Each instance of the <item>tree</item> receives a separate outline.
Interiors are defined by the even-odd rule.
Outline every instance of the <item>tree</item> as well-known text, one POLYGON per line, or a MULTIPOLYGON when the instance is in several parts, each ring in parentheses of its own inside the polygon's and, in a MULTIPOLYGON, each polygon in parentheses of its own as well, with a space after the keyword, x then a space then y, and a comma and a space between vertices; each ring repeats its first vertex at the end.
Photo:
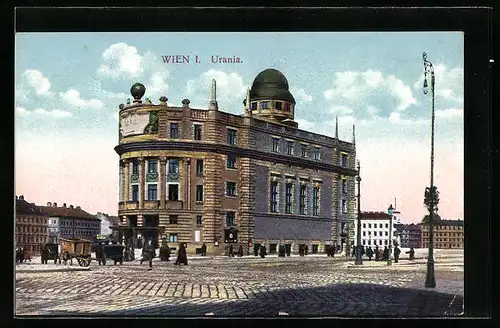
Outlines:
POLYGON ((430 187, 426 187, 425 191, 424 200, 424 204, 427 208, 429 212, 434 214, 438 211, 438 207, 437 206, 439 202, 439 191, 438 191, 436 186, 432 186, 432 191, 430 187))

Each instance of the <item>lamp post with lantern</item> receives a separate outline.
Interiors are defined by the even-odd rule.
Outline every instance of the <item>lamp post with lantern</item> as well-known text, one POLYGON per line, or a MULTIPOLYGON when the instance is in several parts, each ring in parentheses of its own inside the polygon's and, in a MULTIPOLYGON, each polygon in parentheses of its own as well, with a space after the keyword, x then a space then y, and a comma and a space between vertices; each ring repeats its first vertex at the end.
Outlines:
POLYGON ((355 251, 356 256, 355 265, 363 265, 361 248, 362 247, 361 242, 361 220, 360 199, 360 185, 361 181, 360 172, 360 162, 358 159, 357 164, 357 175, 356 179, 358 183, 358 191, 357 212, 357 244, 356 253, 355 251))
POLYGON ((393 213, 394 209, 391 203, 388 209, 389 219, 389 256, 387 261, 387 265, 392 265, 392 240, 393 238, 392 233, 392 229, 393 213))

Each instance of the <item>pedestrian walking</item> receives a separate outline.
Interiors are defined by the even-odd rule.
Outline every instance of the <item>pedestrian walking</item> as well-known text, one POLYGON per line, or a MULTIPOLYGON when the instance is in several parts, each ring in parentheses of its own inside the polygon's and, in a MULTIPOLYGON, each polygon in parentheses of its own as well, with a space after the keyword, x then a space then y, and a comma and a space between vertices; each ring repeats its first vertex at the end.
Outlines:
POLYGON ((171 251, 168 245, 166 240, 163 240, 162 242, 162 246, 160 249, 160 260, 163 261, 169 261, 170 255, 171 255, 171 251))
POLYGON ((374 253, 372 248, 370 247, 372 246, 369 246, 366 252, 366 254, 369 259, 369 261, 371 261, 373 256, 373 252, 374 253))
POLYGON ((258 244, 254 244, 254 256, 257 256, 255 257, 259 256, 260 247, 262 247, 258 244))
POLYGON ((389 260, 389 251, 387 247, 388 246, 384 246, 383 255, 382 254, 383 260, 389 260))
POLYGON ((394 249, 394 257, 395 263, 398 263, 399 258, 401 251, 397 245, 396 245, 394 249))
POLYGON ((261 245, 260 250, 260 257, 262 258, 266 258, 264 257, 268 254, 267 253, 265 245, 261 245))
POLYGON ((189 264, 188 263, 186 250, 185 245, 184 243, 180 243, 176 261, 175 261, 174 265, 179 265, 182 263, 185 265, 189 264))
POLYGON ((305 245, 304 250, 304 254, 307 255, 308 255, 308 245, 305 245))
POLYGON ((375 250, 375 261, 379 261, 381 260, 380 255, 380 250, 378 246, 379 245, 376 245, 375 250))
POLYGON ((206 253, 207 247, 205 243, 206 242, 204 242, 201 247, 201 256, 206 256, 206 253))
POLYGON ((414 256, 415 252, 413 247, 411 247, 409 251, 405 252, 408 254, 409 254, 409 260, 412 261, 414 260, 414 256))
POLYGON ((228 252, 228 256, 230 257, 234 257, 233 246, 231 245, 229 245, 228 252))
POLYGON ((152 270, 152 260, 154 256, 154 250, 152 242, 152 240, 148 240, 144 245, 142 253, 142 257, 140 261, 141 266, 143 262, 144 261, 148 261, 149 263, 148 271, 152 270))
POLYGON ((242 257, 243 255, 243 248, 241 244, 238 249, 237 255, 239 256, 237 257, 242 257))
POLYGON ((286 252, 287 257, 290 257, 291 255, 291 246, 290 244, 286 244, 285 246, 286 252))
POLYGON ((106 263, 104 247, 102 243, 103 242, 99 242, 96 249, 96 258, 98 262, 99 265, 105 265, 106 263))
POLYGON ((286 255, 286 249, 284 244, 280 244, 278 252, 278 256, 281 257, 285 257, 286 255))
POLYGON ((352 251, 351 257, 355 257, 356 255, 356 248, 358 247, 354 247, 353 246, 352 251))

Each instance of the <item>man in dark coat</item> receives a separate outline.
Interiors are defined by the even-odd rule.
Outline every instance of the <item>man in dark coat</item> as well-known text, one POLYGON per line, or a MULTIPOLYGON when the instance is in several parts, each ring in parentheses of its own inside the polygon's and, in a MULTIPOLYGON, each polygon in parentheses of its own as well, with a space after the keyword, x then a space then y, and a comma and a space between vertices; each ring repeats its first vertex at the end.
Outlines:
POLYGON ((397 245, 396 245, 394 249, 394 259, 395 263, 398 263, 399 258, 401 251, 397 245))
POLYGON ((260 245, 254 244, 254 256, 258 256, 259 254, 260 249, 260 245))
POLYGON ((372 248, 370 247, 372 246, 369 246, 366 252, 367 256, 369 259, 369 261, 371 261, 373 256, 373 252, 374 253, 372 248))
POLYGON ((390 257, 389 250, 387 247, 388 246, 384 246, 383 255, 383 257, 382 255, 384 261, 389 260, 389 255, 390 257))
POLYGON ((278 254, 279 257, 285 257, 286 255, 286 249, 284 244, 280 244, 278 254))
POLYGON ((206 242, 204 242, 201 247, 201 256, 206 256, 206 253, 207 247, 205 243, 206 242))
POLYGON ((104 247, 102 243, 103 242, 99 242, 96 249, 96 258, 98 262, 99 265, 105 265, 106 263, 105 258, 104 247))
POLYGON ((149 261, 149 266, 148 271, 152 270, 152 260, 155 254, 154 255, 155 252, 154 247, 152 243, 152 240, 150 240, 146 242, 143 248, 142 256, 143 256, 140 261, 141 265, 143 261, 149 261))
POLYGON ((41 260, 42 264, 48 264, 48 259, 49 253, 48 246, 46 245, 44 245, 41 251, 41 260))
POLYGON ((285 245, 286 253, 287 257, 290 257, 291 255, 291 245, 285 245))
POLYGON ((241 244, 238 249, 237 255, 240 257, 244 256, 243 255, 243 248, 241 244))
POLYGON ((379 261, 381 260, 380 257, 380 250, 378 246, 379 245, 376 245, 375 250, 375 261, 379 261))
POLYGON ((413 247, 411 247, 409 251, 405 252, 408 254, 409 254, 409 260, 412 261, 414 260, 414 256, 415 252, 413 247))
POLYGON ((268 254, 267 253, 265 245, 261 245, 260 250, 260 257, 262 258, 266 258, 264 257, 268 254))
POLYGON ((308 255, 308 245, 305 245, 304 250, 304 255, 308 255))
POLYGON ((228 252, 228 256, 230 257, 234 257, 233 245, 229 245, 228 252))
POLYGON ((160 260, 163 261, 169 261, 169 260, 171 253, 170 249, 165 239, 162 243, 162 247, 160 249, 160 260))
POLYGON ((180 243, 176 261, 175 261, 174 265, 179 265, 182 263, 185 265, 189 264, 188 263, 187 255, 185 245, 184 243, 180 243))
POLYGON ((305 250, 304 251, 304 247, 303 245, 299 245, 299 256, 304 256, 305 250))

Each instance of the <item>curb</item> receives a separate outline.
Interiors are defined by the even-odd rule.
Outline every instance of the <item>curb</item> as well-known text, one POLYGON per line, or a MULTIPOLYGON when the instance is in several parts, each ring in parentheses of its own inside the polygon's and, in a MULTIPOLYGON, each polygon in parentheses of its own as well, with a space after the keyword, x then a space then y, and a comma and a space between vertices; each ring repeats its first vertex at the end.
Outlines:
POLYGON ((16 268, 15 273, 35 273, 58 272, 64 272, 83 271, 90 271, 90 268, 66 268, 64 269, 43 269, 37 270, 35 269, 31 270, 21 269, 17 269, 16 268))

